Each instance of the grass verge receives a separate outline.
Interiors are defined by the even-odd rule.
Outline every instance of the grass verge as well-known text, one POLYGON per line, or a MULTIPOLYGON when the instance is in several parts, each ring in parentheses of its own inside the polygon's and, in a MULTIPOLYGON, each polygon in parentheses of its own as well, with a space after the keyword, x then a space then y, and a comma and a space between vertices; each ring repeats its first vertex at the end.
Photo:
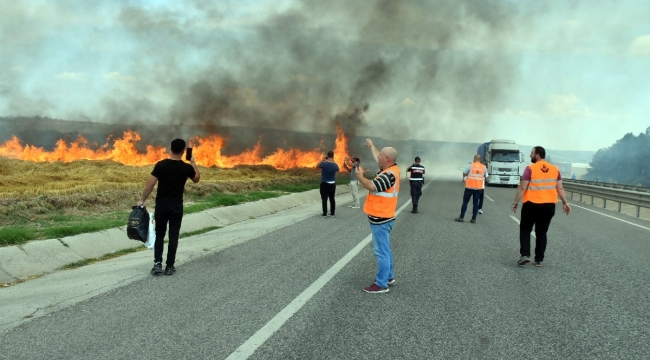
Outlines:
MULTIPOLYGON (((77 212, 73 214, 65 213, 63 209, 52 211, 52 214, 39 217, 24 217, 20 220, 15 220, 14 224, 7 226, 0 226, 0 247, 8 246, 21 245, 33 240, 56 239, 86 233, 104 230, 126 225, 130 210, 86 213, 77 212)), ((247 202, 278 197, 285 194, 308 191, 318 189, 320 185, 320 180, 311 180, 297 183, 280 183, 264 185, 261 190, 234 192, 214 192, 206 196, 186 196, 186 200, 191 203, 184 208, 185 215, 223 206, 231 206, 247 202)), ((337 185, 345 185, 349 184, 349 178, 342 176, 337 179, 337 185)))
POLYGON ((20 245, 32 240, 47 239, 55 239, 85 233, 103 230, 125 225, 129 213, 125 211, 106 214, 90 214, 83 216, 70 216, 54 215, 46 220, 38 222, 27 222, 20 225, 0 228, 0 246, 5 246, 20 245))

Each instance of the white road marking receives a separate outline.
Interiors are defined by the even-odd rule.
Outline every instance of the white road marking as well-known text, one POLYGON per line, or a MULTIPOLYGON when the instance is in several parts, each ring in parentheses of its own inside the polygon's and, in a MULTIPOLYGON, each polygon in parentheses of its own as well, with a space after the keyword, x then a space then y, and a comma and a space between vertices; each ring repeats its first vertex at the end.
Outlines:
POLYGON ((488 198, 490 201, 494 202, 494 200, 487 195, 484 194, 484 197, 488 198))
MULTIPOLYGON (((227 360, 242 359, 247 359, 294 315, 347 264, 367 245, 372 241, 372 233, 366 237, 299 295, 236 350, 227 357, 227 360)), ((396 217, 412 202, 409 198, 396 212, 396 217)), ((431 182, 430 180, 422 189, 426 188, 431 182)))
POLYGON ((650 228, 627 221, 622 219, 596 211, 588 208, 573 204, 570 204, 571 207, 575 207, 579 208, 596 213, 597 214, 607 217, 626 223, 632 225, 648 230, 650 230, 650 228))
MULTIPOLYGON (((510 215, 511 218, 516 222, 518 223, 516 224, 520 224, 520 220, 519 219, 512 215, 510 215)), ((536 240, 536 236, 534 232, 534 231, 531 231, 531 236, 533 236, 536 240)))

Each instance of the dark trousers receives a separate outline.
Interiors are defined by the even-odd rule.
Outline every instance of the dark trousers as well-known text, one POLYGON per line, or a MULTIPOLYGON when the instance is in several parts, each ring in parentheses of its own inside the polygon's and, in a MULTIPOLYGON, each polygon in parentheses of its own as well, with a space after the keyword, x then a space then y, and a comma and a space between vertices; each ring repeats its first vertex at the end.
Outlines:
POLYGON ((480 195, 478 207, 480 209, 482 209, 484 197, 484 189, 480 190, 480 195))
POLYGON ((415 180, 411 180, 410 183, 410 188, 413 206, 418 206, 420 196, 422 195, 422 191, 423 181, 415 180))
POLYGON ((521 212, 520 233, 520 252, 521 256, 530 256, 530 235, 534 225, 536 238, 535 255, 534 260, 539 262, 543 261, 547 243, 547 233, 551 220, 555 213, 556 204, 552 203, 538 204, 526 202, 522 206, 521 212))
POLYGON ((328 197, 330 204, 330 214, 333 215, 335 214, 335 198, 336 184, 330 184, 325 182, 321 182, 320 187, 320 192, 322 204, 323 215, 327 215, 327 203, 328 197))
POLYGON ((175 258, 178 245, 179 234, 183 215, 183 208, 182 204, 156 204, 155 213, 154 212, 156 239, 154 246, 154 262, 162 262, 162 257, 164 245, 164 239, 167 228, 167 224, 169 223, 169 238, 166 265, 169 266, 173 266, 175 262, 175 258))
POLYGON ((467 206, 471 196, 473 200, 472 219, 475 220, 477 216, 478 212, 478 208, 479 198, 481 190, 465 188, 461 210, 460 219, 464 218, 465 212, 466 214, 467 206))

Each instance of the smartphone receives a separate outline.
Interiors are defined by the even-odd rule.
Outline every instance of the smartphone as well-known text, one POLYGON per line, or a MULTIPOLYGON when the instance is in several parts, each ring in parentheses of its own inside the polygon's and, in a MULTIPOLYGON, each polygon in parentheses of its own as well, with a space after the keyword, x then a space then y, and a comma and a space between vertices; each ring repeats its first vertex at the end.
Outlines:
POLYGON ((192 149, 193 148, 190 147, 186 148, 186 159, 187 161, 191 161, 192 157, 192 149))

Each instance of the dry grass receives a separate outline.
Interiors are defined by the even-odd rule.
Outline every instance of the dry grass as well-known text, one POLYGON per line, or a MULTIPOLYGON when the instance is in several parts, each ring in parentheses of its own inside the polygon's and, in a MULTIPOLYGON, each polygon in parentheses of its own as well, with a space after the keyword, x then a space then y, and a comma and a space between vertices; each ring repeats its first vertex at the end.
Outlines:
MULTIPOLYGON (((49 219, 53 214, 79 216, 90 213, 94 214, 107 213, 130 209, 139 198, 153 166, 132 167, 109 161, 81 161, 68 163, 58 162, 34 163, 0 157, 0 227, 49 219)), ((318 173, 312 169, 298 169, 283 171, 266 166, 241 166, 233 169, 201 168, 201 182, 197 184, 187 181, 185 199, 189 203, 216 192, 236 193, 262 189, 266 186, 274 184, 292 184, 318 180, 318 173)), ((155 189, 147 201, 148 205, 153 205, 155 197, 155 189)))

